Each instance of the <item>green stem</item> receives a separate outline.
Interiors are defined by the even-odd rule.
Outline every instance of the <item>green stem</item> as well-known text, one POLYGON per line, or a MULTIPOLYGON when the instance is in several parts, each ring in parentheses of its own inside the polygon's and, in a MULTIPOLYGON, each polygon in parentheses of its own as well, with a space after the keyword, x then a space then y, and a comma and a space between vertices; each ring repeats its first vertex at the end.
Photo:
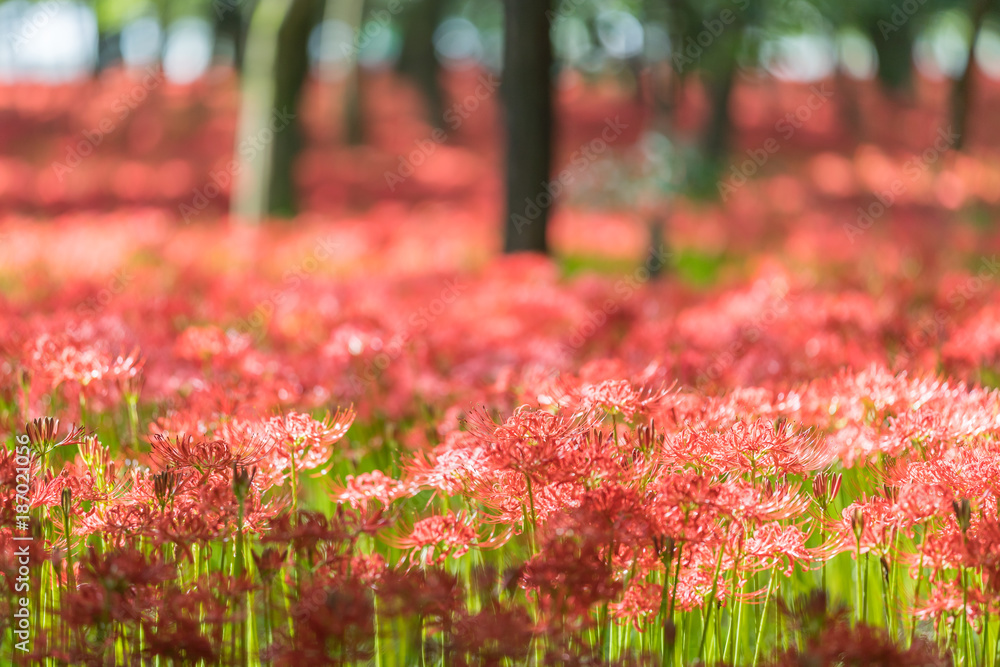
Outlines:
POLYGON ((297 512, 298 495, 297 474, 295 463, 295 446, 293 445, 290 450, 291 472, 292 509, 292 517, 293 523, 297 523, 295 519, 297 512))
POLYGON ((864 561, 864 581, 862 607, 862 619, 863 623, 867 624, 868 612, 868 600, 869 578, 869 573, 870 569, 869 564, 869 557, 870 553, 866 553, 864 561))
POLYGON ((731 592, 732 608, 730 612, 730 617, 729 630, 727 634, 725 646, 723 652, 723 660, 728 662, 730 654, 730 649, 736 642, 735 634, 737 631, 737 619, 738 615, 737 604, 737 594, 739 565, 739 558, 734 562, 733 573, 733 578, 731 592))
POLYGON ((379 623, 378 604, 378 598, 377 594, 373 592, 373 609, 374 631, 374 647, 375 667, 383 667, 382 659, 381 640, 381 636, 379 623))
POLYGON ((862 574, 861 570, 862 562, 860 544, 860 540, 856 540, 856 578, 855 582, 856 586, 855 611, 855 619, 856 625, 861 622, 862 614, 862 574))
POLYGON ((698 654, 702 661, 705 661, 704 651, 714 608, 715 606, 719 572, 721 568, 722 558, 724 553, 724 549, 720 548, 715 569, 713 576, 712 588, 708 598, 708 605, 699 646, 698 654))
POLYGON ((769 583, 764 603, 756 639, 752 667, 756 667, 758 663, 764 628, 766 624, 767 612, 768 607, 776 581, 778 563, 777 559, 771 570, 769 583))
MULTIPOLYGON (((924 561, 924 550, 921 548, 920 562, 918 568, 919 571, 914 594, 914 605, 918 605, 919 601, 921 585, 924 578, 924 569, 923 565, 924 561)), ((917 615, 914 614, 911 620, 910 645, 914 644, 917 625, 917 615)))
POLYGON ((661 591, 661 600, 659 617, 662 630, 661 666, 666 667, 668 663, 668 622, 673 620, 667 616, 669 601, 670 567, 673 556, 673 550, 672 546, 663 562, 664 566, 664 576, 663 585, 661 591))
POLYGON ((529 475, 525 474, 526 486, 529 501, 530 523, 526 527, 529 538, 529 544, 532 556, 536 554, 535 531, 537 523, 537 519, 535 505, 533 495, 533 489, 531 479, 529 475))

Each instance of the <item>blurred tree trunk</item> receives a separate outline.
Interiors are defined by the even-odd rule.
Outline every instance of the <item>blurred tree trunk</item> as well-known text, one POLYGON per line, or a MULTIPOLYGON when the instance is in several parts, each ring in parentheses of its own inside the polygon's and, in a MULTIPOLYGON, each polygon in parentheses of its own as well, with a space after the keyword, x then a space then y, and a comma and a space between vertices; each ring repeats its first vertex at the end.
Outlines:
POLYGON ((840 120, 848 137, 850 138, 852 146, 856 145, 866 138, 866 131, 861 112, 857 83, 843 72, 842 68, 838 67, 835 76, 835 91, 841 98, 838 107, 840 120))
POLYGON ((735 4, 725 19, 712 15, 706 18, 701 4, 687 0, 670 0, 668 7, 671 31, 675 94, 682 95, 687 81, 695 72, 702 84, 709 104, 707 121, 697 140, 698 158, 689 162, 684 183, 690 196, 715 198, 718 194, 717 184, 731 149, 732 124, 729 110, 732 93, 739 73, 738 56, 746 28, 755 22, 758 9, 752 2, 745 5, 735 4), (712 31, 713 40, 704 46, 697 41, 708 31, 712 31))
POLYGON ((365 86, 363 80, 364 75, 359 66, 355 66, 349 80, 345 85, 344 114, 343 120, 344 128, 343 138, 346 144, 352 146, 362 145, 365 141, 365 129, 363 103, 365 86))
POLYGON ((865 31, 875 47, 878 58, 878 69, 877 78, 887 92, 897 96, 908 92, 912 83, 913 53, 913 38, 908 25, 897 27, 892 22, 891 16, 887 14, 870 16, 865 23, 865 31))
POLYGON ((434 47, 433 34, 442 19, 446 0, 416 0, 404 15, 404 30, 403 43, 397 68, 399 73, 413 82, 422 94, 427 105, 428 122, 435 128, 444 128, 444 96, 440 83, 440 70, 434 47))
POLYGON ((242 5, 237 2, 225 2, 221 0, 213 0, 212 5, 214 16, 214 29, 217 43, 221 39, 227 39, 232 42, 233 52, 233 64, 237 71, 242 72, 246 41, 246 25, 242 5))
POLYGON ((120 31, 112 32, 100 32, 98 36, 98 42, 97 57, 95 61, 94 74, 96 77, 113 65, 121 61, 122 57, 120 49, 120 31))
POLYGON ((711 163, 720 163, 728 157, 731 142, 732 126, 729 109, 732 92, 734 87, 737 69, 734 54, 733 58, 727 60, 716 72, 706 72, 705 86, 710 102, 710 115, 703 143, 705 156, 711 163))
POLYGON ((269 215, 292 216, 296 211, 293 172, 293 163, 301 145, 301 131, 298 118, 301 93, 309 68, 307 45, 309 34, 316 22, 322 5, 316 0, 260 0, 251 20, 248 36, 242 91, 240 122, 237 134, 235 153, 240 165, 231 208, 234 215, 246 222, 257 223, 269 215))
POLYGON ((552 150, 553 93, 552 88, 552 67, 553 61, 549 19, 546 14, 550 4, 543 0, 505 0, 504 64, 501 88, 507 130, 505 252, 532 251, 548 253, 546 230, 553 198, 548 188, 552 150))
MULTIPOLYGON (((349 68, 343 81, 341 106, 342 116, 338 119, 341 124, 341 136, 347 145, 361 145, 364 140, 364 121, 362 107, 363 84, 357 49, 353 44, 348 45, 349 53, 344 51, 344 44, 330 44, 339 36, 324 28, 321 51, 325 53, 332 51, 339 55, 346 56, 345 62, 337 61, 336 65, 330 66, 330 72, 321 72, 321 78, 332 81, 345 75, 336 69, 343 67, 349 68)), ((365 0, 326 0, 324 16, 324 26, 330 25, 325 21, 339 21, 349 28, 356 36, 362 28, 365 14, 365 0)))
POLYGON ((967 64, 965 70, 953 89, 951 99, 951 108, 952 122, 955 132, 958 136, 954 149, 959 150, 967 146, 967 133, 972 107, 974 69, 974 51, 976 42, 981 32, 987 14, 994 2, 993 0, 976 0, 970 17, 973 29, 969 45, 967 64))

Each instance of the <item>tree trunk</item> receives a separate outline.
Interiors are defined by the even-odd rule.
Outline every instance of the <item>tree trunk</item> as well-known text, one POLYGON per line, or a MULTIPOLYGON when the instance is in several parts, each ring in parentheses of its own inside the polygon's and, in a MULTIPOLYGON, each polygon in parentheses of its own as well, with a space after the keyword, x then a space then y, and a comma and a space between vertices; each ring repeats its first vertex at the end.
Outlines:
POLYGON ((236 140, 236 159, 241 162, 231 208, 235 216, 247 223, 257 223, 269 215, 291 216, 295 214, 295 196, 292 166, 301 144, 301 131, 298 121, 298 110, 302 87, 309 68, 307 45, 309 33, 316 22, 320 3, 315 0, 260 0, 251 20, 248 39, 242 90, 240 122, 236 140))
MULTIPOLYGON (((364 118, 362 105, 363 93, 362 71, 358 63, 358 53, 352 49, 348 62, 336 65, 350 68, 343 83, 341 104, 342 116, 338 119, 342 131, 341 136, 345 144, 353 146, 361 145, 364 141, 364 118)), ((326 0, 324 21, 340 21, 351 29, 355 35, 362 29, 365 12, 366 0, 326 0)), ((324 31, 322 38, 324 43, 321 50, 325 52, 330 47, 327 42, 336 36, 324 31)), ((339 72, 331 72, 321 77, 328 80, 336 78, 339 72)), ((344 46, 333 46, 332 49, 342 49, 344 46)))
POLYGON ((723 66, 723 70, 714 76, 711 72, 706 72, 706 86, 711 105, 710 116, 703 141, 705 155, 712 163, 720 163, 728 158, 732 126, 729 110, 732 91, 734 87, 737 70, 735 56, 723 66))
POLYGON ((541 0, 505 0, 504 64, 501 93, 505 109, 507 138, 506 172, 507 190, 504 252, 534 251, 548 253, 546 230, 553 198, 548 189, 551 162, 553 133, 552 52, 549 20, 547 16, 548 3, 541 0))
POLYGON ((422 0, 414 3, 405 16, 403 43, 397 68, 398 72, 413 82, 421 92, 427 105, 427 119, 434 128, 444 128, 444 96, 439 79, 439 67, 433 40, 433 34, 442 19, 444 7, 444 0, 422 0))
POLYGON ((211 4, 214 15, 214 27, 217 43, 226 39, 232 42, 234 67, 238 72, 242 71, 246 40, 246 26, 243 16, 243 8, 239 2, 225 2, 221 0, 216 0, 211 4))
POLYGON ((307 46, 311 30, 318 22, 323 5, 315 0, 293 0, 280 29, 276 65, 276 87, 274 108, 276 112, 290 111, 296 115, 290 118, 287 128, 274 133, 273 152, 273 168, 269 185, 269 213, 293 217, 297 209, 293 173, 294 161, 302 146, 302 130, 297 118, 303 85, 309 73, 309 58, 307 46))
POLYGON ((906 24, 901 28, 895 27, 891 20, 890 15, 871 17, 867 22, 866 31, 876 50, 878 57, 878 80, 889 93, 897 95, 908 92, 912 82, 913 56, 913 38, 906 24))
POLYGON ((951 107, 952 123, 958 137, 953 148, 960 151, 967 146, 967 133, 972 106, 974 68, 974 52, 976 41, 980 34, 992 0, 977 0, 970 18, 973 26, 973 30, 970 40, 967 65, 962 75, 956 83, 952 93, 951 107))

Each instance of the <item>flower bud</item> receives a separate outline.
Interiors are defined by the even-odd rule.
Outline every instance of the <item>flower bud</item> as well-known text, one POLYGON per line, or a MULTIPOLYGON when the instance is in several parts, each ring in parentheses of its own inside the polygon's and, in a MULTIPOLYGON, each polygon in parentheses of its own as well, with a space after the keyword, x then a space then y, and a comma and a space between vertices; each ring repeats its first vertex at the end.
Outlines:
POLYGON ((64 516, 69 517, 72 510, 72 490, 68 487, 63 487, 61 494, 61 508, 64 516))
POLYGON ((863 532, 865 524, 865 518, 861 508, 856 508, 852 511, 851 522, 853 532, 857 541, 860 542, 863 532))
POLYGON ((233 464, 233 479, 232 483, 234 493, 241 506, 245 500, 257 471, 256 467, 249 471, 246 467, 233 464))
POLYGON ((959 526, 963 533, 963 534, 967 532, 970 526, 971 518, 971 506, 970 501, 966 498, 964 498, 959 501, 952 501, 953 509, 959 526))

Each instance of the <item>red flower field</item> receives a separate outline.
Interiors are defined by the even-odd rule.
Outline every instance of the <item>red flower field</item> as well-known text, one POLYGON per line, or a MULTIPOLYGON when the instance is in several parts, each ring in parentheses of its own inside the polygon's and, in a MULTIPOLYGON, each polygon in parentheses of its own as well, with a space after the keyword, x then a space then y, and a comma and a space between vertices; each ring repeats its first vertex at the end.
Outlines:
MULTIPOLYGON (((493 115, 478 116, 396 191, 383 176, 427 131, 394 96, 393 77, 373 78, 371 146, 344 148, 317 123, 306 123, 315 140, 296 173, 306 204, 294 221, 250 227, 224 215, 229 185, 205 193, 233 141, 233 83, 220 74, 190 89, 163 87, 108 140, 110 149, 63 172, 42 167, 72 149, 77 130, 101 115, 58 88, 9 97, 61 126, 53 141, 0 163, 6 212, 0 221, 0 481, 0 653, 46 664, 549 665, 996 665, 1000 657, 1000 238, 995 225, 1000 166, 988 124, 973 149, 951 152, 933 84, 922 82, 926 105, 905 116, 906 136, 846 148, 833 105, 749 179, 742 165, 769 145, 769 119, 810 99, 808 86, 743 83, 736 91, 738 146, 719 202, 637 192, 647 117, 629 97, 568 84, 559 91, 567 118, 557 154, 564 165, 612 117, 629 126, 611 156, 589 162, 549 229, 555 256, 500 254, 493 115), (214 115, 193 134, 170 124, 169 106, 214 115)), ((887 102, 868 90, 869 123, 884 137, 899 119, 887 102)), ((678 118, 697 126, 701 102, 695 89, 678 118)), ((109 75, 87 88, 114 99, 121 82, 109 75)), ((477 85, 479 72, 451 81, 459 92, 477 85)), ((7 110, 31 133, 29 115, 7 110)), ((308 113, 326 111, 318 95, 308 113)))

